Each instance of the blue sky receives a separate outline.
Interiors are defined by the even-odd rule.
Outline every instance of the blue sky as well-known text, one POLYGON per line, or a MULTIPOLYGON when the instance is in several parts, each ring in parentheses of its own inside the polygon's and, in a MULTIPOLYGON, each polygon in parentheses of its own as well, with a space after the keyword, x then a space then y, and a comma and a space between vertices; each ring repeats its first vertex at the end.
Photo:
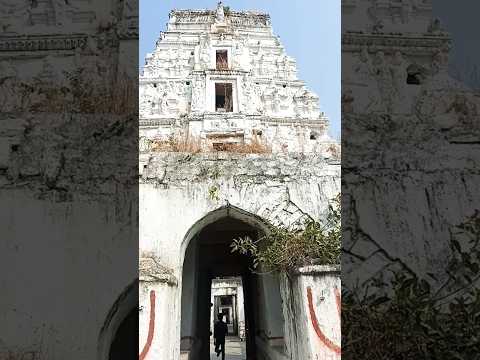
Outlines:
MULTIPOLYGON (((305 81, 308 88, 315 92, 320 97, 320 107, 330 119, 330 134, 337 139, 340 139, 341 95, 341 37, 340 33, 341 17, 341 0, 301 0, 293 2, 274 0, 225 0, 224 4, 234 10, 256 10, 269 13, 271 17, 274 33, 279 36, 288 54, 296 59, 299 73, 299 78, 305 81)), ((143 66, 146 53, 152 52, 160 32, 165 29, 168 18, 168 14, 171 9, 201 9, 206 8, 215 9, 217 0, 140 0, 140 43, 139 63, 143 66)))

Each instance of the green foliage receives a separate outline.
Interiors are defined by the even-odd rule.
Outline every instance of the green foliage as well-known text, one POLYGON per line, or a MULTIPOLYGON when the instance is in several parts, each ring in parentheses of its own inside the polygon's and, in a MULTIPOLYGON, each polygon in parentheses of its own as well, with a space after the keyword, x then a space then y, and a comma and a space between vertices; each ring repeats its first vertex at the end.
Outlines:
POLYGON ((208 192, 210 200, 215 201, 219 201, 220 199, 219 192, 219 188, 217 185, 213 185, 209 187, 208 192))
POLYGON ((263 271, 274 272, 288 272, 300 266, 315 264, 336 264, 340 263, 341 243, 340 215, 339 202, 339 195, 329 209, 329 213, 325 222, 321 223, 312 219, 306 221, 301 229, 289 229, 285 227, 270 226, 269 233, 255 241, 248 237, 235 239, 231 245, 232 252, 237 252, 241 254, 251 256, 253 260, 253 265, 256 269, 261 263, 263 271))
POLYGON ((342 300, 342 349, 345 354, 355 354, 356 358, 375 359, 480 359, 480 292, 478 288, 480 257, 480 217, 478 212, 454 230, 451 241, 451 258, 445 269, 445 282, 434 291, 429 282, 410 271, 403 270, 395 272, 389 282, 378 282, 373 285, 376 291, 360 298, 355 292, 344 289, 342 300))

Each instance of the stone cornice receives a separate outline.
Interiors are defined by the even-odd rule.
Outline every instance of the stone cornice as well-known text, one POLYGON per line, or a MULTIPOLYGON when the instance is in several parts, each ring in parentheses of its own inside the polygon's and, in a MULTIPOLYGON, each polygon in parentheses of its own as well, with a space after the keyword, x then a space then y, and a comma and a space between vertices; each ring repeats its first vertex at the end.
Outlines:
POLYGON ((205 130, 205 136, 208 138, 220 138, 239 137, 243 137, 245 133, 245 130, 240 128, 236 128, 232 129, 228 129, 216 130, 218 129, 210 130, 205 130))
POLYGON ((419 51, 428 51, 437 50, 451 43, 451 38, 446 34, 432 35, 434 34, 426 34, 422 35, 416 34, 381 34, 348 32, 343 34, 342 35, 342 51, 360 51, 363 46, 374 47, 380 50, 381 49, 407 48, 419 51))
POLYGON ((235 76, 244 75, 249 73, 248 71, 240 70, 235 70, 233 69, 225 70, 208 69, 204 71, 205 73, 206 74, 212 76, 217 76, 221 77, 226 76, 235 76))
MULTIPOLYGON (((232 11, 228 11, 225 16, 227 22, 234 26, 257 26, 268 27, 270 24, 270 17, 268 14, 250 11, 240 12, 232 11)), ((179 24, 207 24, 214 23, 215 19, 215 11, 209 10, 172 10, 169 15, 170 20, 173 16, 175 20, 172 25, 179 24)))
POLYGON ((38 35, 16 36, 0 37, 0 53, 7 52, 11 53, 43 51, 71 51, 79 47, 83 47, 86 43, 88 35, 82 34, 71 34, 67 35, 38 35))
POLYGON ((304 124, 322 126, 326 126, 328 123, 328 118, 324 116, 316 119, 308 118, 298 118, 294 117, 288 118, 271 118, 273 117, 262 118, 262 121, 266 123, 275 124, 275 123, 280 124, 304 124))
POLYGON ((177 286, 177 280, 172 271, 161 265, 159 259, 153 256, 148 257, 141 257, 139 260, 139 280, 142 282, 150 282, 165 283, 172 286, 177 286))
POLYGON ((176 119, 169 118, 167 119, 140 119, 139 122, 140 127, 151 127, 164 126, 168 126, 174 124, 176 121, 176 119))
MULTIPOLYGON (((295 124, 304 125, 302 124, 317 126, 326 126, 329 122, 327 116, 322 116, 316 119, 295 117, 287 118, 279 118, 267 117, 263 115, 235 113, 198 113, 200 114, 191 113, 185 118, 189 121, 198 121, 220 119, 240 119, 245 118, 254 120, 258 120, 264 123, 277 124, 295 124)), ((156 119, 140 119, 139 122, 140 127, 145 127, 168 126, 175 124, 177 120, 173 118, 164 118, 162 119, 158 118, 156 119)))
POLYGON ((191 81, 191 79, 187 77, 183 78, 177 77, 168 78, 162 77, 152 77, 140 76, 139 79, 139 84, 155 84, 173 82, 182 82, 191 81))
POLYGON ((189 41, 183 40, 179 41, 175 40, 163 39, 159 42, 159 47, 165 47, 165 48, 178 46, 182 46, 195 47, 197 44, 198 46, 198 41, 189 41))
POLYGON ((305 266, 295 269, 294 273, 298 275, 311 275, 332 274, 340 274, 341 272, 341 266, 339 265, 307 265, 309 266, 305 266))

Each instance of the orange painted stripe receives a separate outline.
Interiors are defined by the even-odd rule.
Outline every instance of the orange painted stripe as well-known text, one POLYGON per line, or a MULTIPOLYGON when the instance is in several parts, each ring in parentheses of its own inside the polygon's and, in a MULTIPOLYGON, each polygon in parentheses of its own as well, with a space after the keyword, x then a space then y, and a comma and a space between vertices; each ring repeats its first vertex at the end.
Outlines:
MULTIPOLYGON (((341 352, 341 347, 340 347, 334 343, 324 335, 320 328, 318 321, 313 304, 313 300, 311 287, 307 287, 307 296, 309 309, 312 325, 317 335, 322 342, 331 350, 338 354, 342 353, 341 352)), ((338 306, 338 296, 337 298, 337 308, 338 306)))
POLYGON ((341 317, 341 296, 340 292, 338 288, 334 288, 334 292, 336 297, 337 310, 338 310, 339 317, 341 317))
POLYGON ((147 341, 142 351, 139 356, 139 360, 144 360, 151 346, 153 340, 155 327, 155 292, 153 289, 150 293, 150 317, 147 341))

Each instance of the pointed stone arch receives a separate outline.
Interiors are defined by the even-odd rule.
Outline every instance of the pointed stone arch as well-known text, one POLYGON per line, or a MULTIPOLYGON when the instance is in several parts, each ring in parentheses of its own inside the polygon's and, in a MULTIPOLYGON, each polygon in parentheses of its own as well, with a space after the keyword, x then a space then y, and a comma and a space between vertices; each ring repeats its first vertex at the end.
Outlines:
POLYGON ((183 264, 186 250, 193 236, 206 226, 224 217, 230 217, 242 221, 267 233, 270 225, 291 227, 300 226, 305 220, 311 217, 288 198, 280 201, 268 204, 257 209, 245 210, 237 206, 230 204, 223 206, 209 212, 193 224, 186 233, 181 245, 181 256, 180 263, 183 264))
POLYGON ((109 358, 110 350, 118 330, 122 324, 133 311, 138 311, 139 287, 139 282, 137 278, 130 284, 124 290, 118 297, 111 307, 109 312, 99 333, 97 351, 97 360, 108 360, 109 358))
MULTIPOLYGON (((181 331, 180 338, 180 347, 183 355, 195 359, 209 355, 205 353, 205 345, 208 341, 208 335, 204 335, 206 331, 200 331, 206 322, 208 303, 210 303, 210 293, 211 279, 217 276, 234 276, 233 272, 242 277, 245 285, 245 310, 247 321, 250 325, 251 335, 247 339, 247 355, 252 356, 265 354, 275 348, 281 348, 284 340, 284 322, 280 294, 279 279, 272 275, 267 277, 252 273, 242 260, 228 259, 227 275, 224 268, 217 264, 213 259, 219 259, 216 255, 212 258, 204 254, 217 253, 217 248, 213 247, 206 252, 201 247, 210 246, 204 239, 222 238, 222 246, 227 250, 221 250, 222 255, 229 252, 228 245, 230 237, 224 239, 217 230, 222 221, 228 221, 237 231, 239 225, 245 231, 258 232, 259 236, 269 231, 269 227, 274 221, 278 223, 279 218, 278 214, 285 210, 285 204, 268 212, 263 213, 273 215, 267 220, 256 213, 250 212, 229 204, 211 211, 195 222, 188 230, 181 244, 181 270, 179 292, 179 303, 181 331)), ((290 208, 292 212, 298 208, 290 208)))
POLYGON ((229 217, 236 219, 258 228, 265 232, 268 231, 269 219, 264 219, 260 216, 254 213, 249 212, 233 205, 229 204, 228 205, 222 206, 206 214, 192 225, 187 232, 181 244, 181 265, 184 262, 186 249, 195 235, 205 227, 222 218, 229 217))

